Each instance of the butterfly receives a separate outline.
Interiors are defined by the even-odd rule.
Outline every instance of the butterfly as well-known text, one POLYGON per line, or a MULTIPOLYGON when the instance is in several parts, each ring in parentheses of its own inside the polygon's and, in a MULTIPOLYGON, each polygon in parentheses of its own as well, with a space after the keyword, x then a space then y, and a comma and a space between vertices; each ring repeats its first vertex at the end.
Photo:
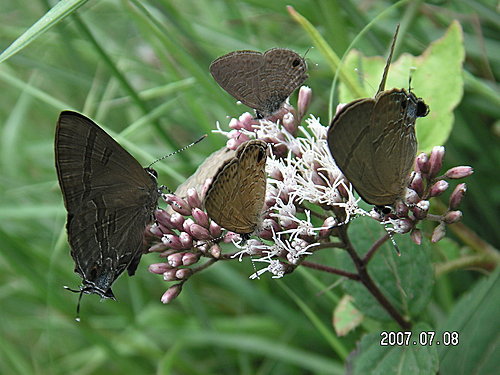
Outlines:
POLYGON ((210 66, 210 72, 219 85, 227 92, 247 106, 255 109, 258 118, 268 117, 280 109, 289 96, 308 78, 306 61, 300 55, 288 49, 274 48, 263 53, 245 50, 232 52, 216 59, 210 66))
POLYGON ((230 231, 240 234, 246 240, 260 225, 266 192, 266 179, 265 168, 267 157, 267 144, 261 140, 250 140, 240 145, 236 151, 235 155, 224 163, 217 172, 205 195, 203 202, 204 207, 209 217, 220 226, 230 231))
POLYGON ((329 127, 327 137, 328 146, 336 164, 364 201, 377 206, 393 205, 397 199, 403 196, 414 161, 417 149, 417 141, 415 133, 415 122, 418 117, 425 117, 429 112, 428 106, 410 90, 394 88, 390 90, 385 90, 385 84, 399 28, 398 25, 378 90, 374 98, 366 98, 354 100, 343 107, 334 117, 329 127))
POLYGON ((126 270, 130 276, 134 275, 143 251, 143 241, 145 228, 152 220, 160 193, 158 189, 156 172, 150 168, 143 168, 138 161, 92 120, 77 112, 63 111, 58 120, 55 137, 55 161, 58 178, 67 212, 67 222, 66 226, 72 257, 75 263, 75 271, 83 279, 79 295, 96 293, 102 298, 115 298, 111 288, 114 281, 126 270))

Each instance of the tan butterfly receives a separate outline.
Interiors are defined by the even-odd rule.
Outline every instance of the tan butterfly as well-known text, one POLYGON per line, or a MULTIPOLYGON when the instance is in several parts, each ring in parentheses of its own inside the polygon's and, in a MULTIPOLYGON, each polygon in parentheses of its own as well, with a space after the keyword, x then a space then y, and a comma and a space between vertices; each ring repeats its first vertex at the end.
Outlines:
POLYGON ((392 205, 397 199, 401 198, 406 187, 417 149, 417 140, 415 134, 415 122, 418 117, 425 117, 429 112, 429 108, 421 98, 416 97, 413 92, 395 88, 390 90, 385 90, 385 84, 399 28, 399 24, 391 46, 390 52, 379 88, 375 97, 358 99, 346 104, 334 117, 329 128, 327 139, 330 151, 337 165, 359 194, 366 202, 379 206, 392 205))
POLYGON ((203 204, 206 211, 211 219, 225 229, 240 234, 243 238, 247 238, 259 227, 266 194, 266 179, 265 168, 267 156, 267 144, 261 140, 250 140, 239 146, 234 156, 223 164, 216 174, 206 193, 203 204))
POLYGON ((210 72, 219 85, 227 92, 244 104, 256 110, 257 118, 265 118, 279 110, 290 95, 308 78, 306 61, 292 50, 280 48, 274 48, 263 53, 245 50, 232 52, 217 59, 210 64, 210 72))

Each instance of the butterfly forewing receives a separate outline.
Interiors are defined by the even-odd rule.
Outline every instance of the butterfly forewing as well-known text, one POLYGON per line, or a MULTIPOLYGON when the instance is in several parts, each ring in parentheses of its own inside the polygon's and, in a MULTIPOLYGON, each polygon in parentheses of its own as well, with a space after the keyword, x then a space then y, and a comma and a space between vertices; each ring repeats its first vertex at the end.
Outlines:
POLYGON ((204 206, 210 218, 226 229, 241 234, 249 234, 255 231, 259 223, 264 203, 266 188, 265 168, 267 148, 265 141, 253 140, 240 145, 235 156, 224 164, 215 176, 211 185, 206 194, 204 201, 204 206))
POLYGON ((112 297, 111 284, 127 267, 130 275, 134 273, 140 258, 145 227, 151 220, 159 195, 155 178, 143 168, 137 161, 94 122, 82 115, 75 112, 66 111, 61 113, 57 126, 55 141, 56 168, 68 215, 67 224, 68 238, 71 248, 71 254, 75 262, 75 271, 79 273, 83 280, 83 290, 87 293, 96 293, 104 297, 112 297))
POLYGON ((428 108, 423 101, 410 92, 403 89, 395 89, 383 91, 392 57, 398 30, 396 30, 381 82, 375 98, 369 98, 359 99, 348 104, 338 112, 332 121, 328 133, 328 146, 337 165, 359 194, 367 202, 379 206, 392 205, 397 199, 402 197, 417 150, 417 140, 415 134, 415 122, 417 117, 424 117, 428 112, 428 108))

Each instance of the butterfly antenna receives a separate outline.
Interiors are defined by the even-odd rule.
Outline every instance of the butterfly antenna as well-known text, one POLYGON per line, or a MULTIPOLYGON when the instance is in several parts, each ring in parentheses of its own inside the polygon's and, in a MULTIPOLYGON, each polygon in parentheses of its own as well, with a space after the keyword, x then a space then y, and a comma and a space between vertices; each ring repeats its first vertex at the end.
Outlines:
POLYGON ((413 68, 410 68, 409 77, 409 84, 408 82, 409 90, 410 93, 412 90, 411 84, 413 76, 413 72, 416 70, 413 66, 413 68))
POLYGON ((393 231, 388 227, 388 223, 389 222, 385 221, 383 223, 385 230, 389 237, 398 256, 401 256, 401 252, 395 240, 393 235, 393 231))
POLYGON ((307 54, 308 54, 308 52, 314 47, 308 47, 304 54, 303 54, 302 58, 305 59, 307 54))
POLYGON ((398 24, 396 28, 396 29, 390 49, 390 52, 388 58, 386 62, 386 66, 385 66, 382 79, 380 85, 378 89, 377 94, 385 90, 385 85, 389 69, 392 59, 395 46, 400 25, 398 24))
POLYGON ((187 149, 195 145, 200 142, 207 137, 207 134, 205 134, 197 140, 183 147, 152 162, 148 167, 149 168, 154 164, 169 157, 174 155, 187 149))
POLYGON ((73 289, 67 286, 64 286, 64 289, 68 290, 74 293, 79 293, 79 296, 77 305, 75 321, 79 322, 81 321, 80 316, 80 308, 82 297, 84 293, 84 289, 83 287, 78 290, 73 289))
MULTIPOLYGON (((251 263, 254 270, 254 272, 256 276, 256 278, 260 280, 260 278, 256 268, 254 260, 252 254, 248 253, 250 257, 251 263)), ((243 245, 247 244, 248 238, 249 239, 251 234, 244 234, 243 236, 242 234, 242 239, 243 245)), ((248 245, 247 245, 247 249, 248 249, 248 245)))
POLYGON ((257 271, 254 260, 251 254, 250 253, 250 258, 253 269, 257 279, 260 280, 260 277, 257 271))

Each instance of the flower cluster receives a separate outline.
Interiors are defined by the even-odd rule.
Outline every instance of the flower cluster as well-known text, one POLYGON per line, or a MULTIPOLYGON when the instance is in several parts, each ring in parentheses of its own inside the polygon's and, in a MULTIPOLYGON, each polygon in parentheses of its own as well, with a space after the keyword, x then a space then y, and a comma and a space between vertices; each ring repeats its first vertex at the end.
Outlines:
POLYGON ((429 157, 422 153, 416 158, 415 167, 405 197, 396 203, 390 212, 372 211, 368 213, 359 207, 351 185, 345 180, 330 154, 326 140, 327 127, 323 126, 318 118, 311 116, 305 120, 305 125, 300 125, 311 100, 312 91, 307 87, 300 87, 297 111, 287 103, 278 113, 269 118, 257 121, 250 113, 245 113, 238 118, 229 121, 230 132, 223 131, 218 124, 216 132, 228 137, 227 149, 219 151, 199 168, 197 180, 192 177, 188 187, 163 196, 171 210, 156 210, 156 223, 149 228, 149 239, 156 243, 151 246, 149 252, 159 252, 167 261, 151 265, 149 271, 162 275, 166 281, 178 281, 162 296, 162 302, 168 303, 180 293, 183 283, 191 276, 219 260, 241 259, 246 256, 251 256, 257 266, 263 262, 266 266, 255 271, 250 278, 257 278, 267 271, 274 277, 280 277, 294 270, 309 255, 318 250, 340 245, 331 241, 338 226, 344 225, 358 215, 367 215, 383 223, 391 233, 410 233, 416 244, 421 242, 422 234, 416 227, 418 222, 425 219, 439 222, 432 236, 432 241, 437 241, 445 235, 445 225, 457 222, 462 214, 457 208, 466 190, 465 184, 459 184, 451 195, 447 212, 439 216, 429 214, 429 199, 443 193, 448 187, 446 180, 466 177, 472 173, 471 167, 455 167, 438 177, 444 154, 444 147, 435 147, 429 157), (266 170, 268 177, 265 203, 262 214, 262 222, 253 239, 238 242, 239 235, 226 231, 211 220, 203 209, 203 197, 217 168, 217 160, 221 164, 230 153, 242 143, 254 138, 261 139, 271 145, 272 152, 267 161, 266 170), (220 242, 233 243, 238 249, 236 253, 223 254, 220 242))

